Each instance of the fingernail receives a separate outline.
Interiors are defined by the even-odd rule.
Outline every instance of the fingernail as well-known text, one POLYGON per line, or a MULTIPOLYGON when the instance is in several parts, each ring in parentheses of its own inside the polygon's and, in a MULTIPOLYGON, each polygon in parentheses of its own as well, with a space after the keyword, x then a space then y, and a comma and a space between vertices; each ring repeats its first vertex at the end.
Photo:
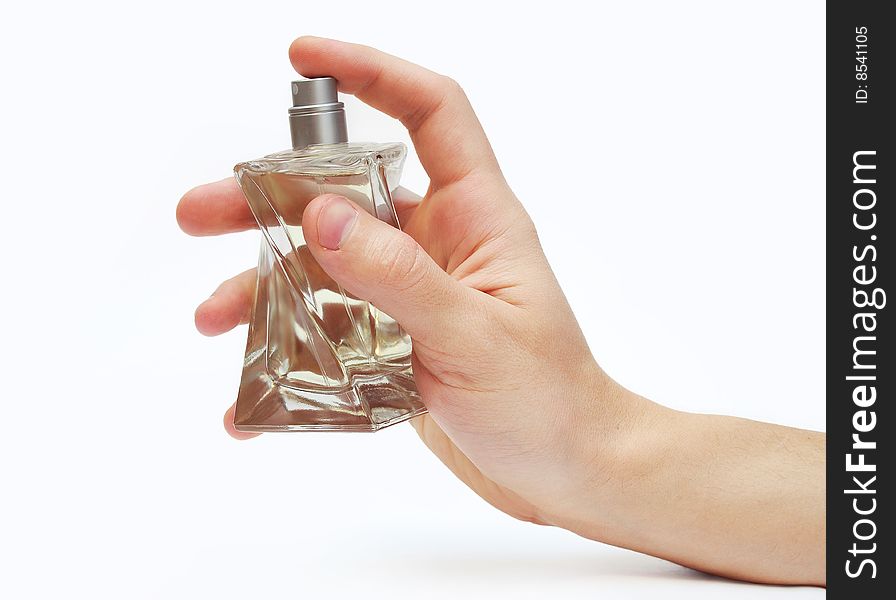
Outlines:
POLYGON ((335 250, 342 247, 351 233, 358 216, 356 209, 347 199, 336 195, 330 199, 320 211, 317 222, 319 243, 327 249, 335 250))

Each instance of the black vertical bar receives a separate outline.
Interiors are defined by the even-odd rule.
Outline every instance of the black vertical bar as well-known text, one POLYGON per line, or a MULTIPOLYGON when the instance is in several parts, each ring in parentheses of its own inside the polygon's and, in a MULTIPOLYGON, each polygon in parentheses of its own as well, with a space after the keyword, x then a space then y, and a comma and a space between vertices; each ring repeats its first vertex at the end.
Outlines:
POLYGON ((893 145, 896 99, 893 94, 893 40, 896 30, 882 13, 892 3, 840 0, 827 3, 826 157, 827 227, 827 547, 828 595, 833 598, 892 598, 896 575, 893 548, 896 538, 892 532, 893 496, 881 490, 893 486, 893 457, 896 453, 892 404, 896 399, 896 363, 892 354, 894 309, 888 303, 895 302, 893 249, 894 225, 894 160, 893 145))

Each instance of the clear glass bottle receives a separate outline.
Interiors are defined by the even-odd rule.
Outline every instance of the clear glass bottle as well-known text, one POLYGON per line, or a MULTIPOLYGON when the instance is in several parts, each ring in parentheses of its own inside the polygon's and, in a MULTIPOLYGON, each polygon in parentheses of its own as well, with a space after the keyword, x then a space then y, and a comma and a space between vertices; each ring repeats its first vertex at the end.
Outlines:
POLYGON ((343 104, 338 102, 335 79, 326 77, 292 82, 293 107, 289 110, 293 149, 236 165, 234 172, 262 233, 256 295, 252 311, 243 372, 235 413, 235 427, 242 431, 334 430, 373 431, 425 412, 418 396, 411 369, 411 341, 395 320, 365 301, 352 296, 324 272, 305 246, 301 220, 306 204, 324 192, 343 195, 386 223, 400 227, 390 194, 399 180, 406 153, 404 144, 348 144, 343 104))

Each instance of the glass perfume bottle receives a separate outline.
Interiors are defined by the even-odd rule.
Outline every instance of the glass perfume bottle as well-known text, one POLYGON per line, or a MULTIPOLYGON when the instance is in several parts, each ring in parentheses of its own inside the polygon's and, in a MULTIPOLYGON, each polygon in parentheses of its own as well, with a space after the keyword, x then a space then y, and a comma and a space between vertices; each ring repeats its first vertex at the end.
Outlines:
POLYGON ((306 204, 323 193, 338 193, 387 223, 400 227, 390 194, 399 180, 406 153, 404 144, 348 143, 343 102, 338 102, 336 81, 329 76, 292 82, 293 107, 288 111, 293 149, 236 165, 234 172, 262 234, 256 294, 252 310, 242 378, 235 413, 235 427, 242 431, 338 430, 374 431, 424 412, 411 372, 411 339, 393 319, 370 304, 351 295, 323 271, 305 245, 301 220, 306 204))

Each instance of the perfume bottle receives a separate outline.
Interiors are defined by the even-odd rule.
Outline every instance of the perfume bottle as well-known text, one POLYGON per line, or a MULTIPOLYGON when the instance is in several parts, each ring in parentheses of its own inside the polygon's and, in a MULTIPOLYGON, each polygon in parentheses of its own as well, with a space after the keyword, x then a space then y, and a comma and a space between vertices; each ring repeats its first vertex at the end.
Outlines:
POLYGON ((391 196, 400 176, 407 149, 403 144, 348 143, 344 107, 338 100, 336 81, 329 76, 293 82, 289 118, 293 149, 236 165, 234 172, 262 234, 256 294, 251 315, 243 372, 235 412, 235 427, 242 431, 342 430, 353 431, 375 431, 426 411, 418 396, 411 369, 411 341, 397 322, 367 302, 353 296, 325 273, 305 246, 301 223, 304 209, 311 200, 324 193, 336 193, 348 198, 367 212, 396 227, 400 227, 391 196))

